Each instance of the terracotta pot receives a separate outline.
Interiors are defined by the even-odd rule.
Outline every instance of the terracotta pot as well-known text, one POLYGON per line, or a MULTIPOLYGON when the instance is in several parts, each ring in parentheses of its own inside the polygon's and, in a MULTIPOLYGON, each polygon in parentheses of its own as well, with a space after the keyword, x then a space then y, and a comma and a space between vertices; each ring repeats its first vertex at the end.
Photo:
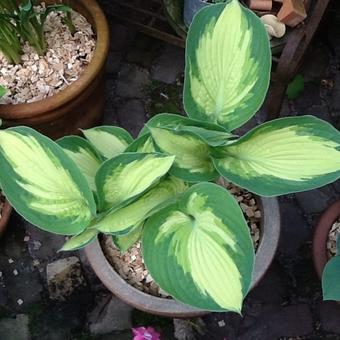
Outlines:
MULTIPOLYGON (((66 135, 79 133, 79 128, 88 128, 97 124, 101 117, 103 112, 104 98, 104 69, 109 47, 109 28, 104 14, 95 0, 70 0, 69 2, 73 9, 85 16, 92 25, 97 36, 96 47, 93 58, 91 62, 80 76, 79 79, 60 92, 43 100, 32 103, 12 105, 0 105, 0 117, 3 121, 3 127, 22 125, 30 126, 47 135, 55 139, 66 135)), ((55 0, 48 0, 47 3, 55 3, 55 0)))
POLYGON ((318 275, 321 280, 322 274, 325 266, 329 259, 327 252, 327 242, 330 230, 335 221, 340 217, 340 201, 337 201, 327 208, 325 212, 321 216, 315 228, 313 242, 313 259, 315 268, 318 275))
POLYGON ((0 237, 1 237, 5 230, 7 226, 12 210, 12 208, 8 201, 6 200, 4 204, 3 208, 1 212, 0 223, 0 237))
MULTIPOLYGON (((187 305, 182 304, 174 300, 161 298, 149 295, 134 288, 121 278, 108 261, 105 256, 98 240, 97 240, 89 245, 83 250, 90 264, 97 275, 104 285, 114 294, 122 300, 136 308, 154 314, 164 316, 179 318, 188 318, 203 315, 209 312, 197 309, 187 305)), ((275 255, 279 240, 280 230, 280 215, 278 202, 276 198, 257 198, 262 209, 261 240, 256 255, 255 266, 252 281, 252 289, 257 285, 268 269, 275 255)))

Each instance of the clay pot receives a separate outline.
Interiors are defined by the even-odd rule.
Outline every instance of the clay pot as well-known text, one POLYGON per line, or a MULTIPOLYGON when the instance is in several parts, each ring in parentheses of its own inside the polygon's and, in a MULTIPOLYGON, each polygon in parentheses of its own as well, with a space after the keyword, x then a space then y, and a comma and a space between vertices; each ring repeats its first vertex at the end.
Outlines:
POLYGON ((313 240, 313 259, 315 268, 318 275, 321 280, 322 274, 325 266, 329 259, 327 252, 327 242, 329 233, 331 228, 334 223, 340 216, 340 201, 337 201, 327 208, 325 212, 321 216, 315 228, 313 240))
MULTIPOLYGON (((149 295, 136 289, 123 280, 110 264, 106 258, 98 239, 83 250, 92 268, 102 282, 111 292, 122 300, 140 310, 157 315, 178 318, 186 318, 200 316, 208 313, 207 311, 201 310, 178 302, 174 300, 161 298, 149 295)), ((254 271, 252 281, 252 289, 257 285, 268 269, 275 255, 279 240, 280 230, 280 215, 278 202, 276 198, 261 198, 259 196, 257 200, 262 209, 261 237, 259 246, 256 255, 254 271)))
POLYGON ((4 204, 3 208, 1 212, 0 223, 0 237, 1 237, 5 230, 7 226, 12 210, 12 208, 8 201, 6 200, 4 204))
MULTIPOLYGON (((30 126, 54 139, 67 135, 79 133, 79 129, 89 128, 95 125, 99 122, 103 112, 104 100, 104 69, 109 47, 109 28, 104 14, 95 0, 70 0, 69 2, 72 8, 85 16, 92 25, 97 37, 96 43, 96 47, 92 61, 86 68, 77 81, 76 81, 62 91, 54 95, 43 100, 27 104, 7 105, 0 105, 0 117, 3 121, 3 127, 23 125, 30 126)), ((47 0, 46 3, 55 3, 55 0, 47 0)))

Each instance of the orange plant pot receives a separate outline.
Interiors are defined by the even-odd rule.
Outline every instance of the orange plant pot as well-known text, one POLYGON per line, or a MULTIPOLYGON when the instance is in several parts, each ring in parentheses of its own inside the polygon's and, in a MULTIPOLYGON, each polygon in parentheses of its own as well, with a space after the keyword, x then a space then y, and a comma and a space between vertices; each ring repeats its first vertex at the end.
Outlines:
MULTIPOLYGON (((0 105, 0 117, 3 122, 3 127, 8 127, 22 125, 30 126, 52 138, 56 139, 69 134, 78 134, 80 129, 88 128, 97 124, 102 116, 104 103, 104 70, 109 48, 109 29, 107 21, 103 12, 95 0, 70 0, 69 2, 72 8, 85 16, 92 26, 96 34, 96 47, 93 58, 91 62, 80 76, 79 79, 60 92, 50 97, 33 103, 12 105, 0 105)), ((46 3, 55 3, 55 0, 47 0, 46 3)))

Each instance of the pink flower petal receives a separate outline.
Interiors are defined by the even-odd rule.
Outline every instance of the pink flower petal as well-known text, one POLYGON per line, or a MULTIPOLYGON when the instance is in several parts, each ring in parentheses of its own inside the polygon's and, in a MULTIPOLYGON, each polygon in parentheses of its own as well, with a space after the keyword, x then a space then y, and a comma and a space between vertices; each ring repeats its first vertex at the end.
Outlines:
POLYGON ((152 327, 146 327, 148 328, 142 327, 138 327, 132 329, 134 336, 133 340, 160 340, 160 334, 152 327))

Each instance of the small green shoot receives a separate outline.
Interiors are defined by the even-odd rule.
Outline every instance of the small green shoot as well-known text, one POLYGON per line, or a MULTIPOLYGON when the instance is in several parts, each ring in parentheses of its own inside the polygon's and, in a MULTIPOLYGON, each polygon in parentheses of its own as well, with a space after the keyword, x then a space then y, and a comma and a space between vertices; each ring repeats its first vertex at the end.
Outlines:
POLYGON ((286 93, 289 100, 294 100, 298 98, 303 92, 305 83, 303 75, 299 74, 294 77, 294 79, 288 85, 286 93))
POLYGON ((3 53, 10 63, 20 63, 22 51, 21 42, 26 41, 34 48, 39 55, 42 55, 46 53, 46 40, 44 34, 44 26, 47 16, 52 12, 62 12, 66 14, 62 21, 70 30, 73 35, 76 30, 72 22, 71 15, 72 8, 64 4, 50 5, 45 8, 37 8, 38 3, 37 0, 22 0, 19 4, 14 0, 3 0, 0 4, 0 51, 3 53))

